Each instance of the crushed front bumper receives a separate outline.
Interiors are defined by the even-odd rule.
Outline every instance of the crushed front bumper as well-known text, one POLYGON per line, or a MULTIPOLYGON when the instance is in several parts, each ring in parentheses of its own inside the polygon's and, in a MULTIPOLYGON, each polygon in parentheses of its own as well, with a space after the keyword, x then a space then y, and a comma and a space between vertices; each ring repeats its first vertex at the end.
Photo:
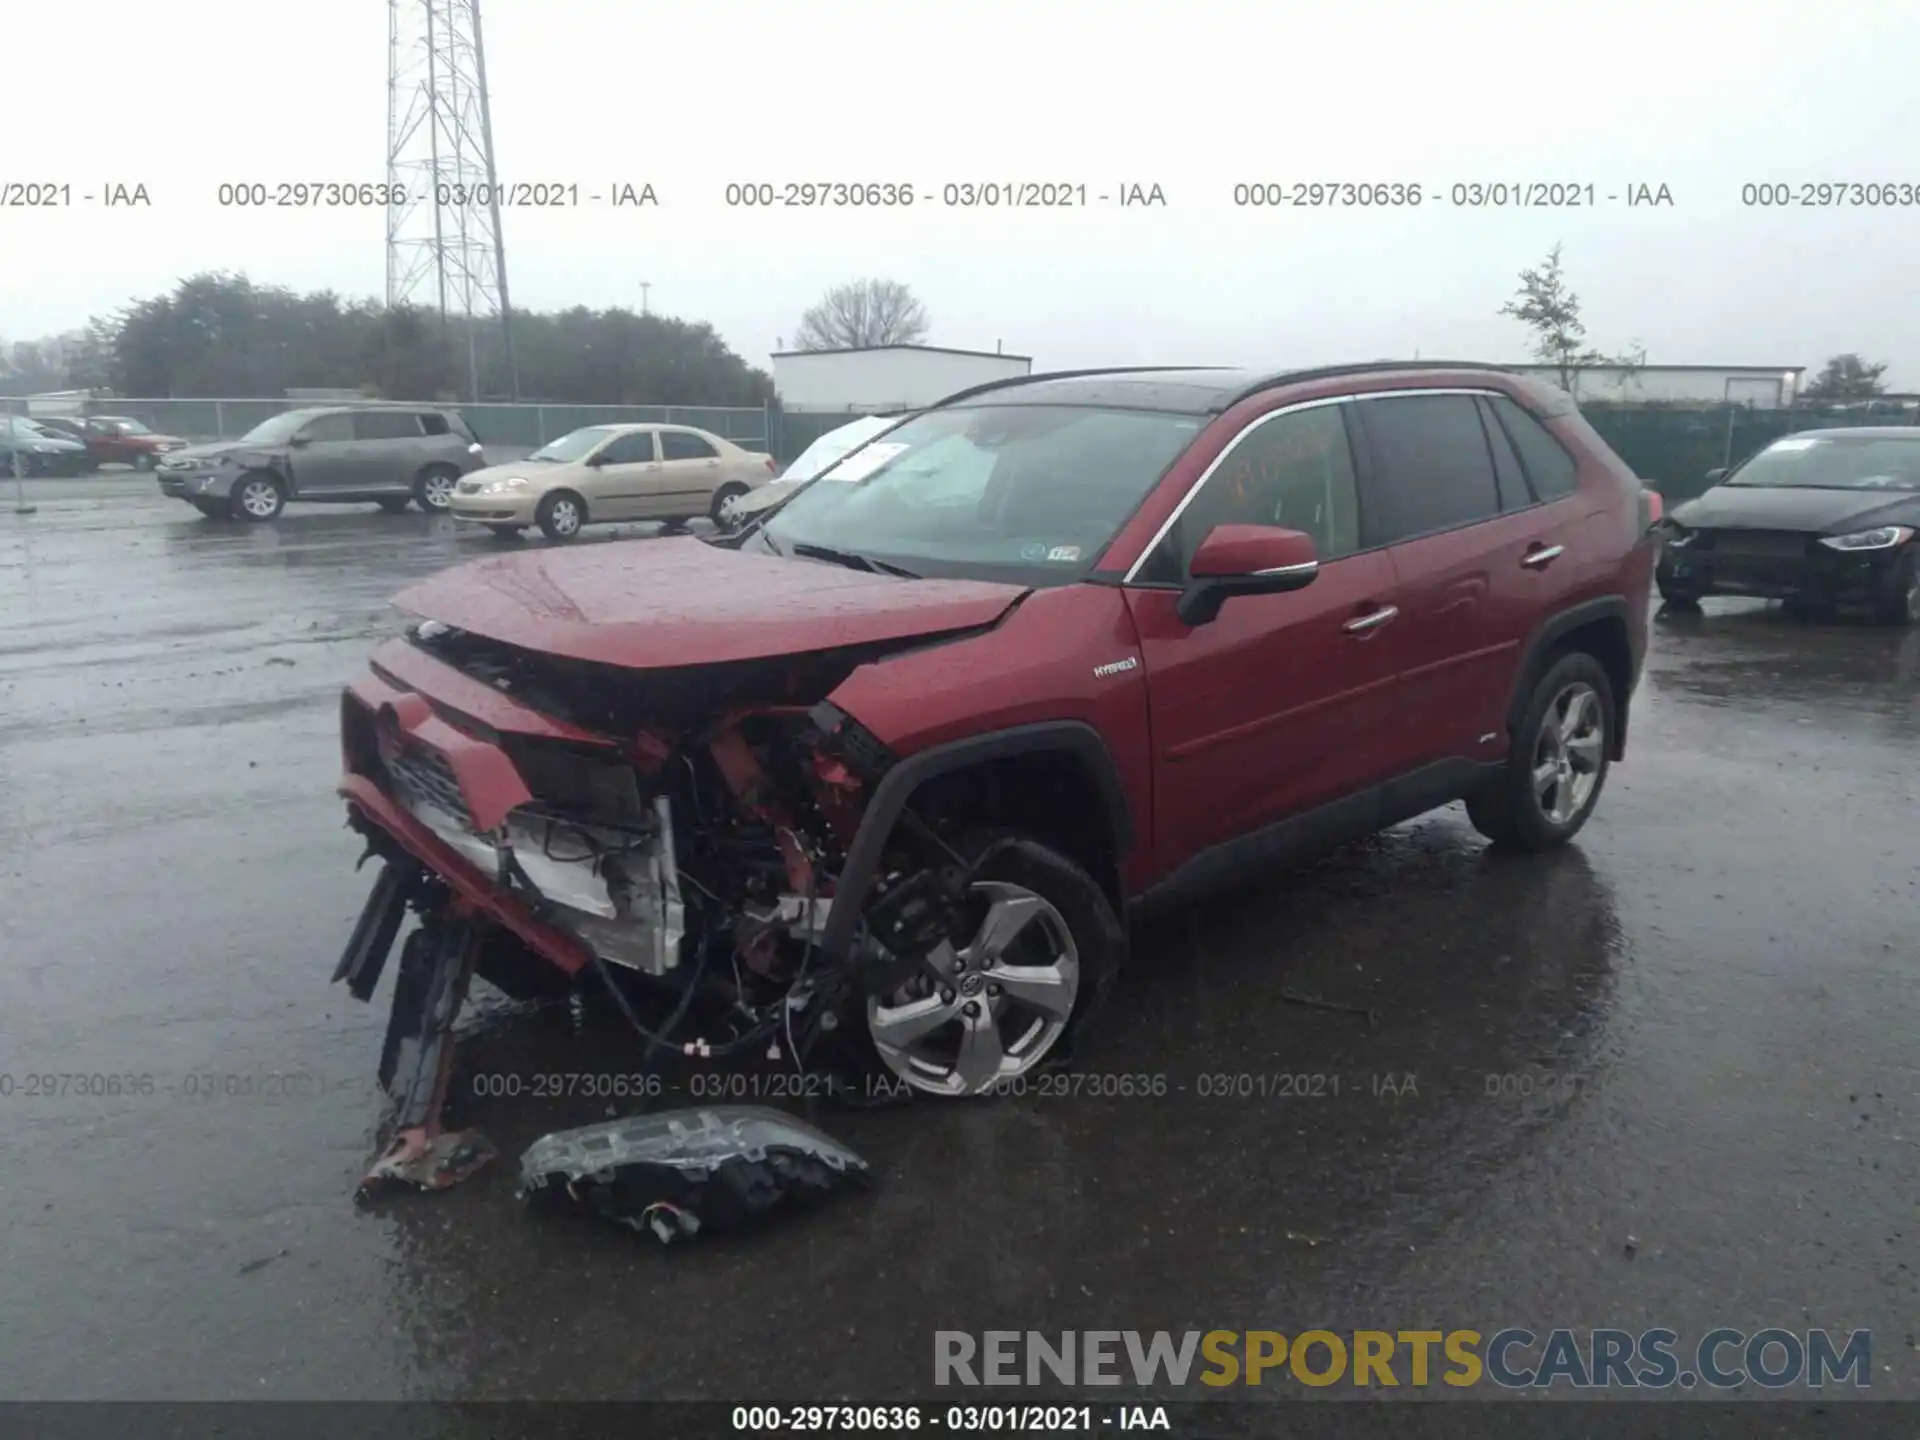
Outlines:
POLYGON ((1662 591, 1700 596, 1722 595, 1797 600, 1833 606, 1875 605, 1885 597, 1909 551, 1910 543, 1881 550, 1853 552, 1833 550, 1811 535, 1768 538, 1765 542, 1731 538, 1738 532, 1705 533, 1683 547, 1665 546, 1655 575, 1662 591))
POLYGON ((608 766, 620 763, 613 743, 535 712, 399 640, 378 649, 368 670, 349 684, 340 702, 345 772, 338 787, 354 824, 378 854, 408 854, 444 882, 461 903, 506 927, 568 976, 599 959, 657 975, 676 968, 685 924, 673 851, 671 813, 663 799, 635 806, 629 824, 614 827, 557 813, 549 795, 535 796, 508 747, 557 741, 577 765, 598 764, 578 752, 604 751, 608 766))

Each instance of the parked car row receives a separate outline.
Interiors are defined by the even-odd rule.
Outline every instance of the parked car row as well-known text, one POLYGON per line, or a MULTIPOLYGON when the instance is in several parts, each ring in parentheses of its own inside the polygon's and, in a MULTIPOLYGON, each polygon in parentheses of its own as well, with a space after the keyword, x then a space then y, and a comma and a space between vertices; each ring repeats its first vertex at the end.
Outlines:
POLYGON ((659 424, 614 424, 583 427, 544 445, 522 460, 489 467, 483 447, 457 410, 430 406, 366 403, 296 409, 272 417, 236 440, 177 448, 164 456, 156 472, 161 491, 212 518, 267 522, 292 502, 373 503, 396 513, 410 504, 512 537, 535 525, 553 540, 570 540, 587 524, 639 520, 680 524, 697 517, 716 518, 723 506, 773 478, 773 458, 694 427, 659 424))
POLYGON ((88 416, 84 417, 40 417, 35 422, 42 428, 84 446, 95 465, 112 463, 129 464, 138 469, 152 469, 166 454, 185 448, 189 442, 182 438, 154 431, 138 420, 119 416, 88 416))
POLYGON ((85 445, 23 416, 0 414, 0 474, 35 476, 77 475, 95 467, 85 445))

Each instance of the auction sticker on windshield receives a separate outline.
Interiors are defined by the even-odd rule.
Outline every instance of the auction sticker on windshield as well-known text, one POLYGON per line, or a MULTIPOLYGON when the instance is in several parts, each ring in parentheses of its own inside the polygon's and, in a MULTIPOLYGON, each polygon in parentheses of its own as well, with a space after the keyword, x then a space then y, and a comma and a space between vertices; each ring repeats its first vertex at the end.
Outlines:
POLYGON ((817 478, 826 481, 850 482, 864 479, 896 456, 910 448, 909 444, 896 442, 876 442, 863 447, 827 470, 817 478))

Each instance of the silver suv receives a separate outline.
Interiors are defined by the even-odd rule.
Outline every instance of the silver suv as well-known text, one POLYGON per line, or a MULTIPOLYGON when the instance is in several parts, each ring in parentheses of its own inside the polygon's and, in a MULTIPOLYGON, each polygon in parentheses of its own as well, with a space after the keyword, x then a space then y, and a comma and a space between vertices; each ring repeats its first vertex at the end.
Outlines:
POLYGON ((171 452, 156 469, 162 494, 189 502, 205 516, 258 522, 274 519, 289 501, 374 502, 393 513, 412 503, 427 513, 444 513, 459 477, 487 464, 482 448, 459 412, 429 405, 369 404, 304 408, 275 415, 236 440, 197 445, 171 452))

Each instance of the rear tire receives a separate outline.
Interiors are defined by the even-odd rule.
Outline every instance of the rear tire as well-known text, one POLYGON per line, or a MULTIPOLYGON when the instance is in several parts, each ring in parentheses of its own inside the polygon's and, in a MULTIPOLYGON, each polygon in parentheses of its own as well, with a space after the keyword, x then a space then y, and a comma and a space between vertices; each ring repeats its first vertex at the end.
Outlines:
POLYGON ((285 484, 271 472, 253 471, 242 476, 233 485, 230 498, 230 512, 235 518, 251 523, 260 523, 273 520, 283 511, 286 501, 285 484))
POLYGON ((722 517, 726 505, 735 499, 748 493, 750 488, 738 482, 729 482, 716 489, 710 503, 709 518, 716 527, 723 529, 728 528, 722 517))
POLYGON ((416 477, 413 488, 413 501, 424 514, 443 514, 449 509, 454 488, 459 478, 458 471, 448 466, 429 466, 416 477))
POLYGON ((1558 659, 1536 683, 1507 759, 1495 779, 1466 802, 1470 821, 1498 850, 1531 854, 1556 847, 1571 839, 1586 823, 1598 801, 1610 766, 1617 711, 1612 684, 1603 666, 1590 654, 1575 651, 1558 659))
POLYGON ((536 522, 545 536, 551 541, 564 542, 574 539, 587 521, 586 501, 572 491, 558 490, 548 494, 541 499, 536 511, 536 522))

